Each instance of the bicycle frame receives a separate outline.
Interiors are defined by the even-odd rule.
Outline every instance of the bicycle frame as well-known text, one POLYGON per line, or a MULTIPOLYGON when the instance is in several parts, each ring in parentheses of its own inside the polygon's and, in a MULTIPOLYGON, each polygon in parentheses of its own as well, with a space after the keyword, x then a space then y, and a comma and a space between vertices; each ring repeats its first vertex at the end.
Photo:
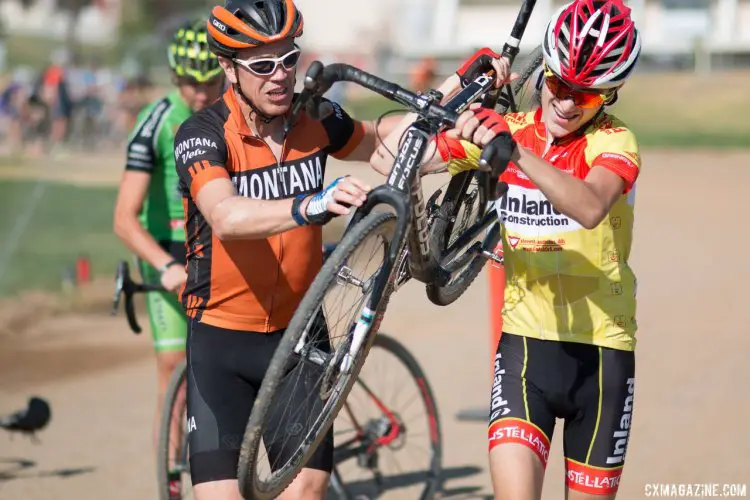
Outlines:
MULTIPOLYGON (((437 104, 443 97, 433 89, 424 95, 414 94, 394 84, 347 65, 333 64, 326 67, 316 60, 310 67, 305 79, 305 87, 293 109, 291 121, 307 99, 323 93, 336 81, 351 81, 415 110, 421 117, 405 131, 393 168, 386 183, 372 190, 363 206, 357 209, 347 229, 354 227, 378 205, 388 205, 394 209, 397 219, 395 232, 379 274, 388 279, 376 279, 368 305, 378 305, 400 258, 408 258, 409 275, 425 283, 446 279, 452 269, 442 267, 440 262, 448 262, 473 239, 497 220, 491 211, 486 214, 481 222, 463 233, 439 263, 430 250, 428 219, 419 170, 431 137, 444 126, 452 126, 460 113, 479 97, 485 94, 485 101, 494 105, 501 92, 493 89, 495 77, 494 70, 478 76, 443 107, 437 104), (408 256, 403 251, 408 245, 408 256)), ((503 49, 503 55, 512 63, 519 51, 520 41, 537 0, 524 0, 513 29, 503 49)), ((497 175, 481 172, 480 189, 485 190, 486 199, 496 199, 497 175)), ((363 328, 370 322, 373 310, 366 306, 361 319, 363 328)), ((505 140, 500 147, 510 151, 513 143, 510 137, 497 137, 505 140)), ((512 93, 507 85, 508 103, 513 104, 512 93)), ((491 252, 483 249, 482 255, 488 256, 491 252)), ((355 328, 354 339, 356 345, 358 336, 355 328)), ((509 159, 509 152, 505 160, 506 166, 509 159)))

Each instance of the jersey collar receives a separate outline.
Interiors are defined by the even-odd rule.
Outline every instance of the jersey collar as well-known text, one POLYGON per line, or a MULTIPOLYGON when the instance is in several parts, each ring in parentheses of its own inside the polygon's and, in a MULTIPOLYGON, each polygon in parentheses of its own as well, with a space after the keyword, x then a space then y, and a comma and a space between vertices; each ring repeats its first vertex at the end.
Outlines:
MULTIPOLYGON (((225 92, 223 98, 230 112, 230 119, 228 123, 229 128, 234 132, 245 137, 260 139, 260 137, 251 130, 246 121, 243 114, 238 99, 231 85, 225 92)), ((299 113, 298 117, 294 125, 295 127, 304 120, 306 119, 306 113, 299 113)))
POLYGON ((233 88, 234 87, 230 86, 225 92, 223 98, 230 112, 230 120, 228 123, 229 127, 232 131, 244 136, 251 137, 256 137, 254 133, 249 128, 243 115, 233 88))

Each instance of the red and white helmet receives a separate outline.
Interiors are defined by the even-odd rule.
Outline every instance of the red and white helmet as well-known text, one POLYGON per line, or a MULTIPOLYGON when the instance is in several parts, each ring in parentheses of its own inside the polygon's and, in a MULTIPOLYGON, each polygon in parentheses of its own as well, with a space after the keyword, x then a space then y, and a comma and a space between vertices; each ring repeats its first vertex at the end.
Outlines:
POLYGON ((550 70, 571 86, 582 88, 607 89, 614 89, 623 85, 635 66, 641 50, 641 38, 630 15, 632 10, 624 4, 623 0, 575 0, 560 9, 553 17, 548 25, 543 44, 544 59, 550 70))

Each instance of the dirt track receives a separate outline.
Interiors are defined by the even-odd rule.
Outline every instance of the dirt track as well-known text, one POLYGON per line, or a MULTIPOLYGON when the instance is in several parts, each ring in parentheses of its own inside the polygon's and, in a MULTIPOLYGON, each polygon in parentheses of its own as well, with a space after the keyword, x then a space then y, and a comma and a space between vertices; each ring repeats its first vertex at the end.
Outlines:
MULTIPOLYGON (((750 239, 741 215, 750 211, 750 154, 645 152, 645 167, 637 192, 635 244, 632 263, 639 280, 639 336, 634 426, 619 498, 643 498, 646 483, 748 483, 750 467, 745 411, 750 410, 746 388, 750 375, 747 354, 750 350, 745 292, 750 279, 750 267, 745 262, 745 249, 750 248, 750 239)), ((100 314, 58 316, 44 319, 21 334, 0 336, 0 413, 21 407, 30 393, 43 395, 53 404, 53 420, 38 444, 0 434, 0 500, 56 498, 75 499, 155 498, 149 432, 154 394, 150 338, 130 335, 123 317, 110 318, 105 307, 100 314)), ((486 432, 484 424, 457 422, 454 415, 462 408, 485 406, 489 390, 487 289, 484 276, 451 308, 431 306, 419 284, 410 283, 400 291, 387 312, 383 329, 408 344, 424 367, 435 390, 443 423, 444 463, 449 472, 445 487, 448 498, 485 498, 490 489, 486 455, 486 432)), ((563 475, 559 426, 545 484, 545 499, 562 499, 563 475)))

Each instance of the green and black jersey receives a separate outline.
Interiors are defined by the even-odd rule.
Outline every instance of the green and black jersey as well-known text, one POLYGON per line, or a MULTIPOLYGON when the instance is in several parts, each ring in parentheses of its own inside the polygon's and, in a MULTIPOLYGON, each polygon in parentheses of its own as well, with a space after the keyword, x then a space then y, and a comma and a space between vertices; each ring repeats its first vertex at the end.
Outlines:
POLYGON ((176 90, 167 96, 148 105, 139 114, 136 126, 129 140, 127 154, 126 170, 147 172, 152 176, 147 195, 140 216, 140 220, 144 228, 158 241, 185 241, 183 205, 182 196, 178 188, 179 179, 176 173, 174 151, 174 136, 180 125, 193 114, 176 90))

